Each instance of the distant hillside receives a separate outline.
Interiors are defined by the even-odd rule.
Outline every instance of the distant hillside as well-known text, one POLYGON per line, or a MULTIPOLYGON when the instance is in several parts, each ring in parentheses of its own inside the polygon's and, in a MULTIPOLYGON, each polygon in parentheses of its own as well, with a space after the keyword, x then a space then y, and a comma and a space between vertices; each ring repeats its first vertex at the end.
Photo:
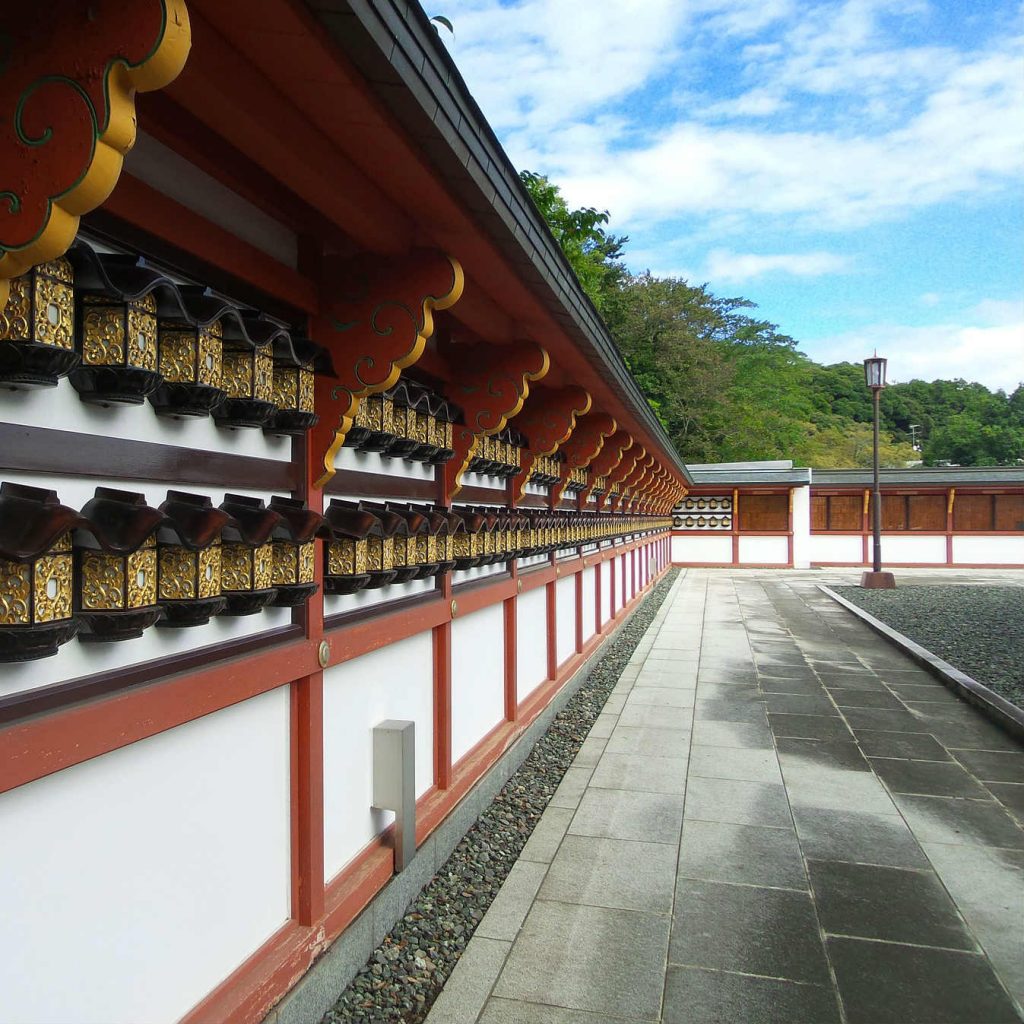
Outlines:
MULTIPOLYGON (((629 238, 605 233, 608 215, 592 208, 570 210, 556 187, 542 176, 524 171, 521 177, 585 288, 604 318, 626 362, 684 459, 693 463, 788 458, 801 465, 823 468, 853 468, 871 465, 872 405, 860 363, 818 364, 797 349, 797 341, 750 313, 756 305, 741 297, 722 298, 683 280, 627 272, 622 255, 629 238)), ((971 466, 1024 463, 1024 385, 1010 395, 962 380, 912 381, 891 385, 882 392, 882 465, 900 466, 913 461, 971 466)))

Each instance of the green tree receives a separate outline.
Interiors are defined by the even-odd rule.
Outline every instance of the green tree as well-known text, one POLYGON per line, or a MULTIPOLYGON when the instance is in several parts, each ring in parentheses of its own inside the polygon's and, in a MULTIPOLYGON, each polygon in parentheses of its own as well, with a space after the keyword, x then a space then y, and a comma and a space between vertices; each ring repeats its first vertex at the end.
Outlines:
POLYGON ((622 250, 629 237, 608 234, 603 227, 609 220, 608 212, 589 207, 571 210, 557 187, 545 176, 529 171, 521 171, 520 177, 539 211, 543 216, 577 276, 582 287, 598 309, 602 310, 608 292, 614 288, 624 271, 621 261, 622 250))

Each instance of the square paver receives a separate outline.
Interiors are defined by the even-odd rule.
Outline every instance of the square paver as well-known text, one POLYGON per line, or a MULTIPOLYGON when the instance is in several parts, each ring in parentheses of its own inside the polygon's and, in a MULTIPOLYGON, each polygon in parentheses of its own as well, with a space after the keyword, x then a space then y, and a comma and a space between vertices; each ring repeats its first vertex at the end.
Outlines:
POLYGON ((983 781, 1024 784, 1024 753, 1018 753, 998 751, 964 751, 957 751, 957 759, 976 778, 983 781))
POLYGON ((996 798, 1020 823, 1024 826, 1024 784, 1000 783, 988 782, 986 787, 996 798))
POLYGON ((690 753, 690 777, 696 776, 758 782, 781 783, 782 777, 777 756, 773 750, 739 749, 730 747, 708 746, 694 744, 690 753))
POLYGON ((954 905, 934 872, 869 865, 808 860, 808 870, 822 929, 827 933, 879 940, 974 951, 975 943, 964 927, 954 905))
POLYGON ((590 787, 620 790, 681 794, 685 791, 687 758, 661 757, 643 754, 620 754, 606 751, 594 772, 590 782, 590 787))
POLYGON ((791 737, 778 737, 777 746, 780 762, 784 765, 792 765, 798 767, 810 767, 817 766, 829 769, 860 771, 870 771, 870 767, 856 743, 851 740, 819 740, 791 737))
POLYGON ((817 696, 825 695, 825 691, 819 680, 809 673, 807 675, 796 678, 781 678, 766 676, 760 676, 759 681, 760 688, 765 694, 772 693, 817 696))
POLYGON ((634 705, 651 705, 660 707, 693 708, 696 692, 692 689, 682 689, 653 686, 637 686, 631 691, 627 700, 627 706, 634 705))
POLYGON ((892 814, 872 814, 843 809, 796 806, 793 811, 798 837, 805 857, 816 859, 897 867, 926 869, 930 864, 912 831, 900 816, 892 814))
POLYGON ((875 675, 868 673, 835 675, 822 670, 818 673, 826 690, 839 689, 848 690, 855 689, 867 691, 887 692, 886 688, 882 681, 875 675))
POLYGON ((787 890, 728 884, 680 878, 677 890, 669 957, 669 963, 735 971, 797 981, 824 983, 828 975, 817 922, 809 894, 787 890))
POLYGON ((819 715, 773 713, 768 716, 770 726, 776 737, 790 737, 825 740, 853 740, 850 731, 841 718, 819 715))
POLYGON ((679 855, 678 876, 715 881, 806 890, 807 882, 796 832, 791 830, 697 820, 690 818, 685 823, 679 855))
POLYGON ((923 702, 906 702, 907 706, 924 728, 918 731, 928 731, 941 743, 948 748, 1021 752, 1019 742, 993 724, 985 720, 976 710, 962 702, 952 705, 923 702))
POLYGON ((951 757, 944 747, 931 735, 924 733, 906 733, 864 730, 858 730, 857 741, 865 754, 871 757, 896 758, 930 761, 950 761, 951 757))
POLYGON ((783 828, 791 828, 792 822, 785 787, 781 785, 697 777, 689 778, 684 809, 684 821, 695 819, 783 828))
POLYGON ((591 787, 584 794, 569 829, 570 834, 577 835, 671 844, 674 850, 678 845, 683 816, 683 795, 603 789, 591 787))
POLYGON ((694 714, 691 708, 666 707, 653 705, 631 704, 625 706, 619 715, 619 724, 624 726, 689 730, 693 722, 694 714))
POLYGON ((879 758, 870 758, 873 769, 886 784, 892 792, 914 794, 961 797, 984 800, 991 799, 990 794, 959 765, 951 762, 916 761, 879 758))
POLYGON ((927 725, 921 721, 907 710, 892 710, 865 708, 844 708, 843 713, 851 729, 856 733, 862 730, 887 731, 913 733, 924 733, 930 731, 927 725))
POLYGON ((666 916, 538 900, 531 910, 492 993, 497 997, 651 1020, 659 1018, 669 935, 670 918, 666 916))
POLYGON ((790 802, 793 807, 806 806, 858 811, 871 814, 894 814, 898 813, 888 794, 877 778, 872 773, 814 768, 797 768, 787 765, 782 769, 790 802))
POLYGON ((592 775, 593 769, 589 767, 576 767, 571 766, 566 771, 558 787, 549 802, 549 806, 568 808, 575 808, 592 775))
POLYGON ((896 794, 894 798, 899 809, 920 842, 973 846, 990 846, 1024 850, 1024 831, 998 802, 966 800, 949 797, 896 794))
POLYGON ((819 695, 768 693, 763 694, 766 710, 771 713, 778 713, 819 716, 836 716, 840 713, 823 692, 819 695))
POLYGON ((708 721, 696 721, 693 726, 693 742, 705 745, 740 747, 754 749, 773 749, 772 735, 766 723, 761 724, 708 721))
MULTIPOLYGON (((477 1020, 478 1024, 631 1024, 631 1019, 553 1006, 492 997, 488 1001, 483 1011, 477 1020)), ((465 1024, 472 1024, 473 1018, 465 1017, 465 1024)), ((432 1018, 428 1017, 429 1024, 434 1024, 432 1018)))
POLYGON ((607 740, 605 751, 611 753, 639 753, 670 757, 684 757, 688 755, 691 742, 691 732, 687 730, 619 725, 607 740))
POLYGON ((919 702, 958 703, 960 699, 951 691, 936 680, 929 682, 897 682, 887 681, 891 691, 904 701, 919 702))
POLYGON ((848 1021, 852 1024, 937 1024, 1019 1024, 1019 1018, 988 961, 975 954, 845 938, 829 937, 828 948, 848 1021))
POLYGON ((759 724, 765 722, 765 713, 764 706, 758 702, 739 702, 727 699, 721 699, 701 700, 696 703, 694 710, 694 721, 716 721, 739 722, 754 724, 759 724))
POLYGON ((511 946, 510 942, 475 936, 462 955, 432 1008, 429 1017, 431 1024, 463 1024, 467 1021, 474 1021, 481 1011, 500 972, 511 946))
POLYGON ((833 1024, 840 1020, 836 998, 830 987, 796 983, 715 970, 671 966, 667 975, 663 1018, 664 1024, 722 1024, 727 1021, 748 1024, 778 1024, 782 1022, 813 1022, 817 1024, 833 1024))
POLYGON ((873 708, 889 710, 904 710, 904 706, 898 698, 886 690, 832 688, 828 691, 837 706, 844 708, 873 708))
POLYGON ((666 844, 589 837, 570 834, 565 837, 540 888, 539 898, 616 909, 666 914, 671 913, 677 855, 676 847, 666 844))

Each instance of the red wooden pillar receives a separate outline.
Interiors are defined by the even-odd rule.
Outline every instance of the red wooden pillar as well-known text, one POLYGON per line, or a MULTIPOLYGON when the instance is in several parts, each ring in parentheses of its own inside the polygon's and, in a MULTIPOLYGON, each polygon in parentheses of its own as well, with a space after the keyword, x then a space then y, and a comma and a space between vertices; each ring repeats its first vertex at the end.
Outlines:
POLYGON ((582 568, 574 574, 575 596, 575 648, 577 652, 583 651, 583 580, 584 572, 582 568))
MULTIPOLYGON (((504 685, 505 719, 514 722, 518 717, 517 656, 517 599, 515 595, 503 602, 504 630, 504 685)), ((514 560, 511 565, 511 578, 516 581, 518 590, 518 570, 514 560)))
POLYGON ((310 926, 324 914, 324 842, 323 731, 323 693, 322 672, 294 681, 290 686, 291 743, 290 752, 291 788, 290 796, 292 855, 292 916, 300 924, 310 926))
POLYGON ((955 496, 955 488, 947 488, 946 533, 945 542, 946 566, 953 566, 953 520, 955 496))
POLYGON ((732 536, 732 547, 731 561, 734 566, 739 564, 740 557, 739 534, 739 494, 738 490, 733 490, 733 497, 732 536))
POLYGON ((557 656, 557 608, 556 581, 551 581, 545 585, 546 597, 546 626, 547 664, 548 678, 554 680, 557 676, 558 663, 557 656))

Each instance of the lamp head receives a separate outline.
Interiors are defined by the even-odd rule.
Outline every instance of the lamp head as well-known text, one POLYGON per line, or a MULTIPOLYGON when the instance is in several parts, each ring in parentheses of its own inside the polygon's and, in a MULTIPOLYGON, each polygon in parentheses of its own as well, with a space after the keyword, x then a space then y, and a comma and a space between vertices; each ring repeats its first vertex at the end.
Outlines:
POLYGON ((886 385, 886 369, 887 359, 876 355, 864 360, 865 381, 867 386, 872 389, 883 389, 886 385))

